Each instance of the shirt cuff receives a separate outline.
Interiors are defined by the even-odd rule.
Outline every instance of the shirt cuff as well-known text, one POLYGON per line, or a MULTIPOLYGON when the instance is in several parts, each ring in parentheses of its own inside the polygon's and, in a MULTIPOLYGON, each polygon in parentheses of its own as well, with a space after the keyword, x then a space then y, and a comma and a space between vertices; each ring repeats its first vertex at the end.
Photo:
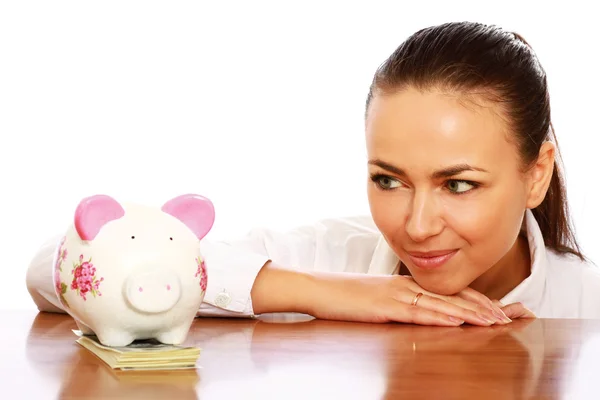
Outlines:
POLYGON ((39 311, 44 312, 52 312, 65 313, 64 309, 60 303, 54 290, 52 265, 57 246, 62 235, 56 235, 45 242, 39 249, 31 261, 27 269, 26 276, 26 287, 32 299, 39 311))
POLYGON ((254 316, 251 298, 251 291, 257 276, 264 265, 270 260, 269 256, 220 242, 201 245, 201 251, 206 263, 207 273, 207 287, 202 307, 199 311, 198 315, 215 316, 254 316))

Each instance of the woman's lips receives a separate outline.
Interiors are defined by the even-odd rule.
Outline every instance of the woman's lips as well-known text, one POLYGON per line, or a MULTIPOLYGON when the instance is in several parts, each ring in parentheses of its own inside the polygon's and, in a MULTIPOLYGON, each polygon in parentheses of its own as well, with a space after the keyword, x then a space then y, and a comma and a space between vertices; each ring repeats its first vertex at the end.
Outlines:
POLYGON ((425 252, 406 252, 415 266, 422 269, 430 270, 438 268, 442 266, 458 252, 458 248, 453 250, 445 250, 425 252))

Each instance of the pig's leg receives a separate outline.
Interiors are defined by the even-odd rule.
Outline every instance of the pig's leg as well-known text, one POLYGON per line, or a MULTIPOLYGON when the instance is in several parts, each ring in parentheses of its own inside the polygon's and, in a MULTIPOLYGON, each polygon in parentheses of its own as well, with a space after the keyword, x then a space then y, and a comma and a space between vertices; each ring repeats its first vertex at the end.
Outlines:
POLYGON ((129 332, 125 331, 121 329, 117 329, 110 327, 104 327, 99 329, 97 333, 98 338, 101 343, 106 346, 117 347, 121 347, 126 346, 130 344, 134 341, 135 337, 129 332))
POLYGON ((191 324, 194 320, 175 326, 174 326, 169 329, 159 333, 156 338, 160 342, 165 344, 178 345, 182 344, 185 340, 188 334, 191 324))
POLYGON ((78 328, 82 333, 84 335, 95 335, 95 334, 92 329, 80 321, 76 319, 75 320, 76 324, 78 328))

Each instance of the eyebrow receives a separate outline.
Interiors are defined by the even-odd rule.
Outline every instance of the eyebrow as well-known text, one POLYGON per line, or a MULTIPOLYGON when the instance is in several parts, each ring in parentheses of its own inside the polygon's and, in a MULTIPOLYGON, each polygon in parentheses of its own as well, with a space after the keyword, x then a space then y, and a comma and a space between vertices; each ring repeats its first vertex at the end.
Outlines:
MULTIPOLYGON (((481 172, 490 173, 487 170, 464 163, 462 164, 456 164, 434 172, 430 175, 434 179, 448 178, 459 174, 463 172, 470 171, 477 171, 481 172)), ((395 166, 391 164, 378 159, 368 161, 369 164, 374 165, 400 176, 407 176, 406 172, 402 169, 395 166)))

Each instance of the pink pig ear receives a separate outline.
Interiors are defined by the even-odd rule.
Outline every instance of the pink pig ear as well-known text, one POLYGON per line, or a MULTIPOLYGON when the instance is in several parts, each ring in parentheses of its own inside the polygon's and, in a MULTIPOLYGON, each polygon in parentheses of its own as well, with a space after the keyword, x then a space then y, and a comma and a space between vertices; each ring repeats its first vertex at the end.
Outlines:
POLYGON ((83 199, 76 208, 74 220, 76 229, 81 239, 86 240, 93 240, 104 225, 109 222, 121 218, 125 213, 123 207, 114 199, 106 195, 95 195, 83 199))
POLYGON ((200 241, 211 229, 215 219, 215 212, 214 207, 211 201, 203 196, 192 194, 186 194, 174 198, 166 202, 162 207, 162 211, 171 215, 183 222, 196 236, 200 241))

